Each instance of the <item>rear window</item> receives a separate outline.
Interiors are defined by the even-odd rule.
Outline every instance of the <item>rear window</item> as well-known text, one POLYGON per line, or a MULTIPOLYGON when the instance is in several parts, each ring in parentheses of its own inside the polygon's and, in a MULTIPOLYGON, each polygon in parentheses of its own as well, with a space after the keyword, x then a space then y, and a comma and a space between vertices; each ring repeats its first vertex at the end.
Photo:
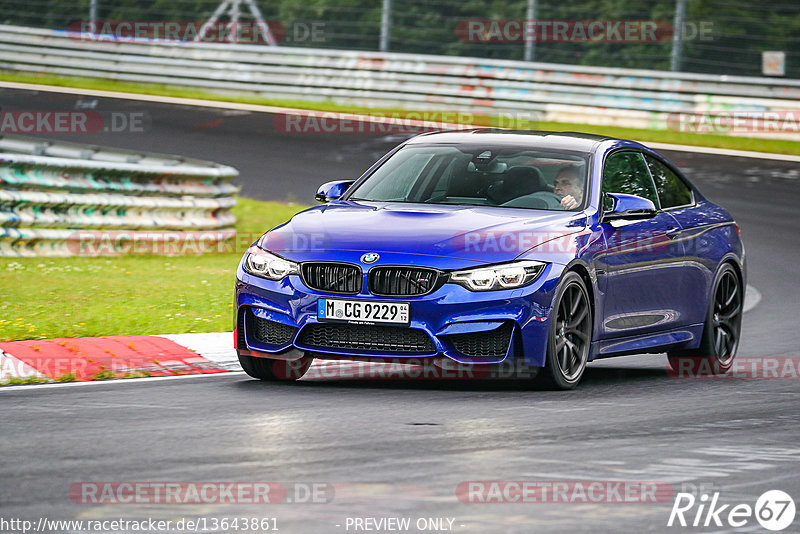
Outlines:
POLYGON ((660 201, 662 209, 672 208, 689 205, 693 203, 693 197, 692 192, 679 176, 668 167, 664 163, 653 157, 645 154, 645 158, 653 178, 660 201))

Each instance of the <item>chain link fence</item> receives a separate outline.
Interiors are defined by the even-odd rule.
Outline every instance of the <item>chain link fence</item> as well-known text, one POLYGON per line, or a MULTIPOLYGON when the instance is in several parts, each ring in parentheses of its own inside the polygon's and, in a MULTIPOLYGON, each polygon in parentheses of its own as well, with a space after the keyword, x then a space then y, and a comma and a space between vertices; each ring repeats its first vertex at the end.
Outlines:
MULTIPOLYGON (((762 52, 771 51, 785 52, 785 77, 800 78, 800 2, 780 0, 764 4, 742 0, 585 0, 569 2, 550 0, 258 0, 258 7, 272 29, 277 27, 281 45, 356 50, 379 50, 382 42, 386 51, 503 59, 526 59, 549 63, 668 70, 672 67, 685 72, 762 76, 762 52), (624 38, 627 25, 655 24, 655 39, 624 38), (591 30, 591 23, 601 23, 602 37, 582 39, 576 27, 591 30), (525 21, 536 20, 536 38, 525 32, 525 21), (674 32, 680 32, 681 42, 676 65, 674 55, 674 32), (557 23, 568 29, 564 35, 552 35, 557 23), (676 8, 685 5, 685 16, 676 21, 676 8), (519 22, 523 27, 523 36, 518 35, 519 22), (386 36, 382 41, 382 20, 386 36)), ((206 21, 221 4, 219 0, 1 0, 0 23, 62 30, 89 18, 93 3, 98 21, 206 21)), ((242 4, 242 21, 247 20, 248 10, 242 4)))

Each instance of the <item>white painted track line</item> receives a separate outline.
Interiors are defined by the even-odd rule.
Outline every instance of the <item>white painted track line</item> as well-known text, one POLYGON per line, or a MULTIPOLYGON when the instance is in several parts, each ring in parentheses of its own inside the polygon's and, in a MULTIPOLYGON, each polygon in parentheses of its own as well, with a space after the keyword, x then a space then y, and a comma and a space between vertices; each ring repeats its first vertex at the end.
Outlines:
POLYGON ((753 309, 758 305, 762 298, 761 293, 754 287, 748 284, 746 287, 745 301, 744 302, 743 313, 747 313, 753 309))
POLYGON ((218 365, 220 367, 229 370, 241 370, 237 355, 233 345, 233 332, 218 333, 179 334, 173 335, 161 335, 158 337, 163 337, 183 346, 218 365))
POLYGON ((734 157, 741 157, 793 162, 800 162, 800 156, 796 155, 767 153, 709 147, 686 145, 677 145, 642 141, 641 143, 655 150, 661 150, 687 152, 734 157))
POLYGON ((73 382, 36 384, 9 385, 0 387, 0 395, 4 392, 37 389, 59 388, 66 387, 85 387, 114 384, 115 385, 131 383, 150 383, 156 381, 170 381, 194 378, 226 377, 244 375, 244 371, 229 371, 215 373, 178 375, 174 376, 150 377, 123 379, 101 380, 73 382))

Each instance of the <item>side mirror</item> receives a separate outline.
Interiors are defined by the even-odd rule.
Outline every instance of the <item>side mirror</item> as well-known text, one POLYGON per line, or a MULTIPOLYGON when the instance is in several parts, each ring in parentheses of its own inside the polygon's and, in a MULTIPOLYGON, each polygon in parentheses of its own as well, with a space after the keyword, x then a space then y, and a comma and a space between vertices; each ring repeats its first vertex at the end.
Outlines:
POLYGON ((613 203, 610 211, 604 212, 601 222, 603 223, 615 220, 641 220, 653 218, 657 213, 657 209, 652 201, 636 195, 617 193, 604 193, 605 197, 612 199, 613 203))
POLYGON ((315 196, 316 201, 324 203, 340 198, 355 181, 353 180, 346 180, 342 181, 334 181, 328 182, 320 186, 315 196))

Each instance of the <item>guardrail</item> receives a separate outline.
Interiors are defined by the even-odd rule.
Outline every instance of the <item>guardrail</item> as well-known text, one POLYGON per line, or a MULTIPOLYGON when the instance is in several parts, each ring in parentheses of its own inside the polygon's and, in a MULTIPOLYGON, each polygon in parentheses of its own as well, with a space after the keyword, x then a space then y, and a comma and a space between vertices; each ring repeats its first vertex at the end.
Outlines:
POLYGON ((239 174, 233 168, 198 160, 21 137, 0 136, 0 256, 55 256, 142 253, 182 254, 233 250, 235 217, 229 211, 236 201, 233 195, 239 190, 230 181, 239 174))
POLYGON ((599 68, 502 60, 253 45, 144 40, 93 40, 76 33, 0 25, 0 69, 70 76, 93 77, 129 82, 165 84, 209 91, 261 96, 269 98, 320 101, 361 106, 505 114, 537 120, 662 129, 670 128, 676 113, 703 114, 737 111, 780 112, 781 131, 748 127, 740 135, 799 139, 796 115, 800 110, 800 80, 709 75, 626 69, 599 68))

